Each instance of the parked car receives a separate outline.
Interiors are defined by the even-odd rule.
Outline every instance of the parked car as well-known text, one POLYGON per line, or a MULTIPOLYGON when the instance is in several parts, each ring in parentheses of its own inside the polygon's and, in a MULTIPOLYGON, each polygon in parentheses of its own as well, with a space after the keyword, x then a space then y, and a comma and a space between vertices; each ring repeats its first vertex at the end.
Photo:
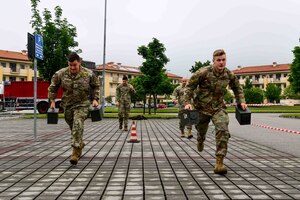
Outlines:
POLYGON ((156 107, 161 108, 165 108, 168 107, 164 104, 160 104, 156 107))
POLYGON ((176 105, 172 103, 171 103, 167 105, 169 106, 167 107, 174 107, 176 105))

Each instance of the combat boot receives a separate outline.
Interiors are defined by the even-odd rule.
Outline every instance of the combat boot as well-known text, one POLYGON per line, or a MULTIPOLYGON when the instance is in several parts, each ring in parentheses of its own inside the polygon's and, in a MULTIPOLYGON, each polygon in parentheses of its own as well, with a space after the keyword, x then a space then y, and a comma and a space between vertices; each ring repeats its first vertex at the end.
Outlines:
POLYGON ((216 164, 214 169, 214 173, 217 174, 226 174, 227 172, 227 170, 223 163, 224 157, 225 156, 217 156, 216 159, 216 164))
POLYGON ((181 137, 185 137, 184 129, 180 129, 181 133, 181 137))
POLYGON ((128 131, 128 126, 126 124, 124 127, 124 131, 128 131))
POLYGON ((71 154, 70 162, 72 165, 76 165, 78 162, 80 155, 79 157, 80 152, 80 148, 73 147, 72 156, 71 154))
POLYGON ((199 152, 202 152, 204 148, 204 142, 201 142, 201 144, 198 140, 197 144, 197 148, 199 152))
POLYGON ((191 132, 191 129, 188 129, 188 139, 191 139, 193 136, 191 132))
POLYGON ((83 148, 84 148, 85 144, 86 143, 82 142, 79 149, 79 159, 81 157, 83 148))
POLYGON ((119 129, 122 129, 122 123, 119 123, 119 129))

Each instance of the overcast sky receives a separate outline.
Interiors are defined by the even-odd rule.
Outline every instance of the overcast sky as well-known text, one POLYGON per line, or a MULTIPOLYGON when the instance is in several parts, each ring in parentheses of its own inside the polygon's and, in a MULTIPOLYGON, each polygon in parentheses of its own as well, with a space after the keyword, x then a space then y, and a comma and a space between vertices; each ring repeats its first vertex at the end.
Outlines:
MULTIPOLYGON (((170 61, 166 67, 172 73, 185 77, 190 77, 189 70, 196 60, 202 62, 212 59, 212 53, 215 49, 224 48, 227 53, 227 65, 229 69, 236 69, 237 65, 247 66, 273 64, 271 62, 284 63, 291 63, 293 59, 292 51, 295 46, 299 46, 300 30, 300 0, 213 0, 207 1, 198 0, 107 0, 107 40, 106 61, 119 62, 126 65, 139 67, 144 60, 137 53, 137 48, 142 45, 147 45, 155 37, 166 46, 166 54, 170 61)), ((93 61, 101 65, 103 61, 104 5, 104 0, 41 0, 38 7, 41 12, 46 8, 53 12, 54 6, 59 5, 63 10, 63 17, 77 28, 79 47, 84 52, 80 55, 85 60, 93 61)), ((31 15, 31 7, 30 0, 2 0, 0 16, 1 20, 0 31, 0 50, 20 51, 26 49, 27 37, 27 32, 33 32, 30 23, 31 15)))

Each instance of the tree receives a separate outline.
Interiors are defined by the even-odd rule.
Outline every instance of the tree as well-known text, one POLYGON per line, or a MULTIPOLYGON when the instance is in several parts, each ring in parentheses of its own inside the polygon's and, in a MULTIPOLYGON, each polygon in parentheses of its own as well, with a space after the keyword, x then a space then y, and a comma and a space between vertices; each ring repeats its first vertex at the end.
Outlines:
POLYGON ((228 91, 230 90, 226 90, 226 92, 224 96, 224 99, 226 103, 231 103, 233 99, 233 95, 228 91))
POLYGON ((284 91, 282 96, 283 98, 292 99, 300 99, 300 93, 298 93, 296 94, 292 88, 290 84, 289 86, 286 87, 284 91))
POLYGON ((145 91, 143 87, 143 81, 144 77, 143 76, 139 76, 135 78, 130 80, 129 82, 134 88, 136 92, 135 93, 132 97, 132 101, 133 101, 135 107, 135 103, 138 101, 143 101, 144 105, 144 115, 145 113, 145 104, 146 95, 145 91))
POLYGON ((263 102, 263 90, 259 88, 253 87, 252 88, 248 88, 244 89, 244 93, 246 102, 252 104, 259 104, 263 102))
POLYGON ((279 102, 280 98, 281 90, 281 88, 277 87, 274 83, 271 83, 267 84, 265 95, 266 95, 266 96, 270 103, 271 102, 275 102, 273 101, 279 102))
POLYGON ((44 61, 38 61, 38 66, 39 76, 44 80, 50 81, 53 74, 58 70, 63 67, 67 67, 67 57, 70 53, 72 49, 77 52, 81 52, 81 50, 74 50, 74 48, 78 46, 78 42, 76 42, 74 38, 77 36, 76 29, 72 24, 69 24, 66 18, 62 19, 62 9, 58 6, 55 7, 55 18, 53 19, 50 11, 44 8, 43 16, 43 20, 37 7, 40 0, 31 0, 32 19, 30 22, 35 32, 43 36, 44 45, 43 49, 44 61))
POLYGON ((151 114, 151 97, 155 98, 154 99, 154 112, 156 112, 156 99, 158 92, 158 86, 162 83, 163 79, 162 73, 165 73, 166 70, 164 69, 165 65, 169 62, 169 60, 165 54, 166 49, 162 43, 158 40, 158 39, 154 38, 152 40, 147 46, 143 45, 139 47, 138 48, 138 55, 141 55, 145 60, 140 68, 141 73, 145 74, 144 75, 143 79, 143 83, 142 83, 146 93, 147 94, 149 95, 149 101, 148 106, 149 110, 149 114, 151 114))
POLYGON ((203 63, 200 61, 197 62, 196 60, 194 67, 193 65, 189 71, 192 73, 194 73, 199 69, 206 66, 210 65, 210 61, 208 59, 207 61, 203 63))
POLYGON ((251 82, 248 76, 245 81, 244 89, 250 89, 253 87, 252 80, 251 82))
POLYGON ((108 103, 112 103, 112 96, 107 96, 106 98, 105 96, 105 101, 108 103))
MULTIPOLYGON (((294 56, 294 58, 290 68, 291 70, 291 72, 289 76, 288 80, 291 84, 292 90, 293 88, 294 93, 300 93, 300 46, 296 46, 292 52, 293 52, 294 56)), ((300 42, 300 39, 299 40, 300 42)))

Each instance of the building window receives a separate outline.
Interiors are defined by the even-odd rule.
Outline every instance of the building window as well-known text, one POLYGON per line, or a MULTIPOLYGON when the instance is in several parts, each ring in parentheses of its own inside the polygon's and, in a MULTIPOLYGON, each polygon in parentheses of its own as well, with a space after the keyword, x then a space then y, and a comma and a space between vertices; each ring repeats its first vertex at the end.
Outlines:
POLYGON ((286 72, 285 74, 283 74, 284 77, 288 77, 287 76, 286 72))
POLYGON ((259 81, 260 75, 255 75, 255 81, 259 81))
POLYGON ((27 78, 23 77, 25 78, 20 78, 20 81, 27 81, 27 78))
POLYGON ((273 74, 271 74, 270 73, 269 78, 273 78, 273 74))
POLYGON ((238 81, 240 78, 240 76, 237 76, 238 81))
POLYGON ((1 65, 5 68, 6 67, 6 63, 5 62, 1 62, 1 65))
POLYGON ((130 75, 128 75, 128 79, 131 79, 133 77, 130 75))
POLYGON ((25 65, 21 64, 20 67, 20 69, 25 69, 25 65))
POLYGON ((276 79, 279 81, 281 77, 281 74, 276 74, 276 79))
POLYGON ((10 78, 9 76, 9 81, 16 81, 16 77, 11 76, 10 78))
POLYGON ((17 71, 16 67, 16 63, 10 63, 10 68, 12 72, 16 72, 17 71))

